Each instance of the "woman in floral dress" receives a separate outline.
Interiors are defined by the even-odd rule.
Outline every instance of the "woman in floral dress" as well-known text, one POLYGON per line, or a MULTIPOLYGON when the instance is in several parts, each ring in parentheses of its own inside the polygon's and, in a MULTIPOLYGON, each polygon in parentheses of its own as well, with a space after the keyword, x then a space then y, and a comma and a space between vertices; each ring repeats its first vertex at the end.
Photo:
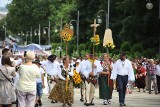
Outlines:
POLYGON ((65 107, 66 105, 66 104, 70 106, 71 107, 74 101, 73 94, 74 96, 73 89, 73 81, 72 77, 73 75, 73 71, 74 67, 72 65, 71 66, 69 62, 70 62, 68 57, 65 57, 63 60, 63 64, 61 66, 61 71, 58 72, 59 81, 58 82, 52 90, 48 98, 52 100, 53 100, 63 103, 62 107, 65 107))

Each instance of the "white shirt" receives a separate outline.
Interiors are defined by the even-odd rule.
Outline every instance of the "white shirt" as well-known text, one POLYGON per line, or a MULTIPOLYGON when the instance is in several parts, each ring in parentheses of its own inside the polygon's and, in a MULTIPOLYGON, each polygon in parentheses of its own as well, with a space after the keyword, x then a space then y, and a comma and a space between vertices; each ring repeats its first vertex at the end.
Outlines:
POLYGON ((158 65, 156 65, 156 73, 159 77, 160 75, 160 64, 158 65))
POLYGON ((79 67, 76 67, 77 74, 78 73, 82 73, 83 72, 82 69, 84 66, 86 62, 85 61, 87 60, 84 60, 80 62, 78 66, 79 67))
POLYGON ((114 74, 111 74, 111 79, 115 80, 117 77, 117 75, 122 75, 120 76, 128 75, 128 81, 134 81, 135 80, 133 68, 131 62, 127 59, 126 59, 123 61, 122 62, 119 58, 119 60, 117 60, 115 64, 114 63, 112 73, 114 74))
POLYGON ((63 68, 65 71, 68 70, 69 71, 70 70, 70 72, 67 73, 69 74, 66 76, 73 76, 74 74, 73 69, 74 71, 74 67, 71 65, 69 65, 68 69, 66 69, 65 69, 63 65, 62 66, 61 70, 59 70, 58 75, 59 78, 63 80, 66 80, 66 78, 61 75, 63 68))
POLYGON ((41 68, 40 66, 39 71, 41 75, 40 78, 36 78, 36 83, 42 83, 42 76, 45 72, 43 68, 41 68))
POLYGON ((89 73, 93 71, 94 72, 94 76, 98 75, 99 72, 102 72, 103 69, 100 63, 100 61, 96 60, 94 61, 94 65, 98 66, 97 67, 93 69, 92 68, 92 62, 88 60, 87 59, 83 65, 84 65, 82 68, 82 72, 83 70, 82 74, 87 78, 89 77, 89 73))
POLYGON ((60 65, 58 61, 54 61, 53 63, 48 60, 46 61, 41 62, 42 66, 44 66, 48 75, 55 76, 57 76, 58 72, 61 70, 60 65))

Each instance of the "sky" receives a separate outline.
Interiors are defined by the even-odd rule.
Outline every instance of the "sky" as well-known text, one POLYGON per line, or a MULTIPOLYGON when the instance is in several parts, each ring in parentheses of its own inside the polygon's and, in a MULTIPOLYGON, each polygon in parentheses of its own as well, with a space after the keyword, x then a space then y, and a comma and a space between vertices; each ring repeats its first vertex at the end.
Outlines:
POLYGON ((0 7, 5 7, 9 2, 10 4, 12 0, 0 0, 0 7))

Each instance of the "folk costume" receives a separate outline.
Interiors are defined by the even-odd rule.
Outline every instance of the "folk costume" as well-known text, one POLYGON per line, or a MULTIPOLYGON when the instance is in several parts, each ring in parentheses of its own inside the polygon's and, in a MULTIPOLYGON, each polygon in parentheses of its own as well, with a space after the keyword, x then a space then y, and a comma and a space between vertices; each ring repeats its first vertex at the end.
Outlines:
POLYGON ((97 81, 99 72, 102 72, 103 69, 100 63, 101 62, 97 60, 93 60, 90 59, 86 60, 85 65, 82 69, 83 72, 82 72, 85 77, 85 84, 86 88, 85 91, 85 105, 88 106, 90 105, 94 105, 93 101, 94 97, 95 89, 95 85, 98 83, 96 83, 97 81), (93 72, 94 76, 93 76, 89 75, 92 73, 91 72, 93 72))
POLYGON ((86 60, 82 60, 84 61, 81 61, 79 65, 76 69, 76 70, 80 75, 82 80, 80 88, 81 96, 81 97, 80 101, 83 102, 84 101, 84 97, 85 87, 85 76, 82 74, 84 65, 85 65, 86 60))
POLYGON ((136 85, 138 88, 139 89, 138 92, 140 92, 140 88, 143 88, 143 91, 146 91, 144 90, 146 85, 145 83, 146 73, 146 69, 141 65, 139 65, 136 71, 136 76, 135 74, 136 80, 136 85))
POLYGON ((98 79, 99 85, 99 98, 104 100, 103 104, 106 105, 111 103, 110 99, 112 98, 113 84, 113 80, 110 79, 111 71, 111 65, 106 63, 107 62, 102 61, 104 62, 101 62, 101 66, 103 67, 103 73, 102 71, 100 74, 98 79), (104 73, 108 73, 107 74, 103 74, 104 71, 104 73))
POLYGON ((63 105, 61 106, 65 107, 65 106, 67 103, 70 107, 73 104, 74 100, 73 94, 74 96, 73 89, 73 81, 72 77, 73 75, 73 71, 74 67, 70 65, 69 64, 68 68, 65 68, 64 65, 61 65, 61 71, 59 72, 58 73, 59 80, 52 90, 48 98, 52 100, 53 100, 63 103, 63 105), (68 79, 68 82, 66 82, 66 79, 68 79))
POLYGON ((49 92, 51 92, 52 89, 56 83, 56 82, 52 80, 55 79, 57 76, 59 71, 61 70, 59 62, 54 59, 56 59, 56 55, 51 55, 47 58, 49 59, 46 61, 41 62, 42 65, 46 70, 48 81, 49 88, 49 92))

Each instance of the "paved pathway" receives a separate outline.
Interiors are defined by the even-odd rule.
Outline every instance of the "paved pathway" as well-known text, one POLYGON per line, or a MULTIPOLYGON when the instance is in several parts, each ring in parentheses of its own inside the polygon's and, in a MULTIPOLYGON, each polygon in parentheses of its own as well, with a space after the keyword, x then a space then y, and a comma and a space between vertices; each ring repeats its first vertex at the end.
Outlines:
MULTIPOLYGON (((156 95, 152 92, 152 94, 148 94, 147 92, 137 92, 137 89, 135 89, 132 94, 127 94, 126 97, 126 103, 127 107, 160 107, 160 94, 156 95)), ((102 102, 103 101, 98 98, 99 93, 98 91, 100 90, 96 89, 95 97, 94 101, 95 105, 93 106, 88 106, 91 107, 119 107, 118 98, 118 94, 115 90, 113 93, 112 104, 108 105, 103 105, 102 102)), ((75 93, 75 97, 74 95, 75 101, 72 107, 86 107, 83 102, 80 102, 80 93, 79 89, 75 89, 74 91, 75 93)), ((48 95, 43 95, 42 100, 43 106, 41 107, 60 107, 63 105, 60 103, 53 104, 49 102, 51 102, 48 98, 47 99, 48 95)), ((13 107, 15 107, 14 105, 13 107)))

